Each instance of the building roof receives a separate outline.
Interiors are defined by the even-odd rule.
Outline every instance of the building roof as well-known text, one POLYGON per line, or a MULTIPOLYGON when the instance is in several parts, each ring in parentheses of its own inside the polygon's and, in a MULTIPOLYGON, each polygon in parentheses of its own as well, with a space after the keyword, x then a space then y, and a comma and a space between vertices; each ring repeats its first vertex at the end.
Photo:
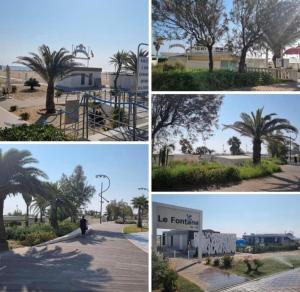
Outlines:
POLYGON ((102 72, 102 68, 92 67, 77 67, 76 66, 75 71, 91 71, 100 72, 98 71, 102 72))

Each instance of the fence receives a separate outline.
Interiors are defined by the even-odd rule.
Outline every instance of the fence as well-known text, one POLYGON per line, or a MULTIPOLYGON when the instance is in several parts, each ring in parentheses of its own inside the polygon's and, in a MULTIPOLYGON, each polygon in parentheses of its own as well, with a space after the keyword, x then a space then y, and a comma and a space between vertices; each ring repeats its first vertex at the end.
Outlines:
POLYGON ((67 135, 74 140, 80 140, 99 141, 103 140, 110 141, 144 141, 148 139, 148 98, 140 96, 133 96, 126 92, 115 94, 107 90, 98 90, 100 91, 87 92, 83 93, 80 97, 75 100, 71 111, 67 109, 67 99, 65 108, 60 108, 50 121, 45 122, 61 129, 67 135))
POLYGON ((249 67, 248 66, 247 71, 252 72, 262 72, 267 73, 271 75, 275 78, 283 80, 289 80, 298 81, 299 78, 297 70, 293 69, 279 68, 263 68, 249 67))

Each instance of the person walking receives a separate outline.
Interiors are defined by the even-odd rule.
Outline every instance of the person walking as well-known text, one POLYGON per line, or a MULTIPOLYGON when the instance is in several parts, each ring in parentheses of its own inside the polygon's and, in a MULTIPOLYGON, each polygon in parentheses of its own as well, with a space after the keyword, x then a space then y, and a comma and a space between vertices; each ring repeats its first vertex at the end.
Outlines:
POLYGON ((87 219, 86 221, 85 216, 82 216, 82 219, 80 221, 80 227, 82 235, 83 236, 85 236, 86 230, 88 229, 87 226, 87 219))

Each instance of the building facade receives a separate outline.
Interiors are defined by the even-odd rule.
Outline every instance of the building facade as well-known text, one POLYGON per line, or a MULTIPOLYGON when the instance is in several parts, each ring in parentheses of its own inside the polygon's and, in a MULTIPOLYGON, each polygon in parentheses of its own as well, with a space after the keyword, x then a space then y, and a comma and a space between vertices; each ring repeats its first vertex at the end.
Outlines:
POLYGON ((243 239, 245 240, 248 245, 268 244, 285 244, 293 242, 296 240, 293 234, 291 233, 286 233, 282 234, 257 234, 243 235, 243 239))

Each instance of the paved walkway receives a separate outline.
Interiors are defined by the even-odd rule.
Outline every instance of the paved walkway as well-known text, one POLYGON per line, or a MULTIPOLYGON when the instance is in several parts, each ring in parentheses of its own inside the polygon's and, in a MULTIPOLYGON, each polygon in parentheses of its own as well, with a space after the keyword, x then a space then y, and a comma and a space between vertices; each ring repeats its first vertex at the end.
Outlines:
POLYGON ((300 292, 300 268, 297 269, 292 270, 274 275, 269 277, 264 278, 260 280, 248 282, 248 283, 231 288, 223 291, 234 292, 273 292, 300 292))
POLYGON ((104 224, 93 225, 93 229, 90 235, 83 238, 77 238, 54 244, 49 245, 45 247, 23 248, 17 249, 12 252, 7 252, 0 254, 0 290, 5 292, 16 291, 89 291, 120 291, 141 292, 148 291, 148 255, 136 247, 124 237, 121 231, 123 226, 111 223, 104 223, 104 224))
POLYGON ((135 245, 142 250, 147 253, 148 253, 149 239, 149 233, 147 232, 141 232, 137 233, 125 234, 125 237, 135 245))
POLYGON ((264 178, 245 180, 239 184, 227 187, 223 187, 214 191, 221 192, 260 192, 258 191, 273 192, 296 191, 300 191, 300 166, 289 165, 285 165, 281 167, 283 171, 279 173, 275 173, 272 175, 264 178))
POLYGON ((0 106, 0 128, 10 127, 13 125, 17 125, 26 124, 26 122, 21 120, 15 115, 9 112, 0 106))

